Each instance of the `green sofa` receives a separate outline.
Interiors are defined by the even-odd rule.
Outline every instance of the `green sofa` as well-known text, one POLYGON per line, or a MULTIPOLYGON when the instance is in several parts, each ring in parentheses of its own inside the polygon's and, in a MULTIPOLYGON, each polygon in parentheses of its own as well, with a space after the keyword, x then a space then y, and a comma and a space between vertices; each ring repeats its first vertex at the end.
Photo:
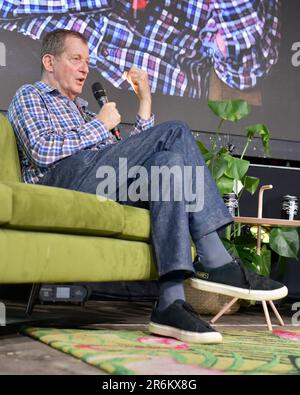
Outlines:
POLYGON ((113 201, 105 200, 101 201, 94 195, 58 188, 27 184, 23 183, 21 179, 20 166, 14 133, 7 119, 0 113, 0 283, 5 284, 32 283, 101 282, 116 281, 149 280, 157 278, 152 249, 149 243, 150 223, 148 210, 125 206, 113 201))

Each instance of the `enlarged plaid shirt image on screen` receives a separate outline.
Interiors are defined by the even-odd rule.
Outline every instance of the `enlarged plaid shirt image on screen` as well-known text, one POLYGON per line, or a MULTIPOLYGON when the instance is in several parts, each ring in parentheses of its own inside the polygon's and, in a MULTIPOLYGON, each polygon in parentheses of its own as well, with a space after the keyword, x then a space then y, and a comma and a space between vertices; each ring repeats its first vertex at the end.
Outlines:
POLYGON ((54 0, 50 1, 20 0, 0 0, 0 30, 17 31, 34 39, 40 39, 43 33, 59 28, 78 31, 84 34, 88 41, 91 53, 91 67, 96 68, 114 87, 131 90, 132 88, 123 76, 124 72, 134 65, 148 72, 152 93, 195 98, 207 97, 209 71, 213 68, 220 80, 230 87, 241 90, 255 87, 260 79, 268 75, 271 68, 277 62, 281 38, 280 21, 281 0, 206 0, 156 1, 152 0, 145 2, 141 18, 137 16, 132 1, 94 0, 54 0))

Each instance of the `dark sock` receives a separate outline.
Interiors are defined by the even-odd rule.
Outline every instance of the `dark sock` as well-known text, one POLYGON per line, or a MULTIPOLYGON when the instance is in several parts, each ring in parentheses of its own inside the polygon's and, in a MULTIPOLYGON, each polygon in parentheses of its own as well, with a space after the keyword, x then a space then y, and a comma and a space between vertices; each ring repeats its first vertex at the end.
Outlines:
POLYGON ((197 253, 200 258, 201 263, 211 268, 216 268, 228 263, 232 261, 232 257, 227 251, 222 242, 217 232, 213 232, 204 236, 195 242, 197 253))
POLYGON ((159 283, 160 284, 159 293, 158 310, 164 310, 176 300, 178 299, 185 300, 184 287, 183 288, 184 275, 184 271, 174 271, 160 278, 159 283))

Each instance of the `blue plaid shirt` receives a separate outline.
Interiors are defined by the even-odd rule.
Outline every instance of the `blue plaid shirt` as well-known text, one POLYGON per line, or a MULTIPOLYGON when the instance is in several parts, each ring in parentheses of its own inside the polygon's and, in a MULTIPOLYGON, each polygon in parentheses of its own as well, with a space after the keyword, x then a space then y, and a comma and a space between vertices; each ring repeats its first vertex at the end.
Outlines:
MULTIPOLYGON (((8 117, 13 127, 16 136, 24 181, 28 183, 36 183, 40 180, 50 167, 52 167, 60 160, 84 149, 100 150, 108 144, 118 143, 115 137, 106 129, 101 121, 95 118, 95 114, 87 110, 87 102, 78 97, 73 103, 68 97, 61 95, 57 90, 40 81, 32 85, 24 85, 17 92, 8 110, 8 117)), ((134 127, 130 135, 136 134, 153 126, 154 122, 153 114, 150 119, 145 120, 138 116, 134 127)))
POLYGON ((123 77, 123 72, 133 65, 148 71, 152 92, 196 98, 206 95, 208 78, 211 66, 222 81, 232 88, 243 89, 254 87, 260 78, 267 74, 278 58, 280 39, 280 0, 163 0, 159 1, 149 0, 142 19, 134 20, 132 2, 124 0, 40 0, 0 0, 0 30, 16 30, 35 39, 39 39, 43 33, 59 28, 78 31, 84 34, 88 41, 91 53, 91 67, 97 68, 103 76, 116 87, 124 89, 133 89, 123 77), (222 37, 224 48, 220 48, 218 37, 222 37))

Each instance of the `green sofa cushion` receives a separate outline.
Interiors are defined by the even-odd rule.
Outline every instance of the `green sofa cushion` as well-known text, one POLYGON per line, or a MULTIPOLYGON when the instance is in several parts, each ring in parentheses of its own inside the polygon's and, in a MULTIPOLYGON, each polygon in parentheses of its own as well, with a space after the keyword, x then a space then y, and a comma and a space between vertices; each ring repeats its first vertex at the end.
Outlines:
POLYGON ((0 185, 0 224, 4 224, 9 222, 11 220, 12 214, 12 190, 8 186, 1 184, 0 185))
POLYGON ((11 126, 9 122, 6 117, 0 114, 0 181, 21 181, 21 174, 20 165, 17 148, 15 136, 11 126))
POLYGON ((124 227, 122 233, 120 237, 129 240, 137 240, 144 241, 148 242, 150 237, 150 214, 149 210, 140 208, 136 208, 131 206, 124 205, 124 227))
POLYGON ((100 237, 25 231, 0 228, 0 249, 1 253, 0 266, 0 283, 16 283, 81 282, 148 280, 157 278, 157 273, 154 262, 152 249, 149 244, 136 241, 121 240, 109 237, 100 237))
POLYGON ((112 235, 121 234, 124 227, 124 219, 123 206, 113 201, 104 199, 101 201, 94 195, 60 188, 20 183, 4 183, 11 188, 13 197, 13 207, 11 219, 5 226, 11 228, 44 231, 96 235, 112 235))

